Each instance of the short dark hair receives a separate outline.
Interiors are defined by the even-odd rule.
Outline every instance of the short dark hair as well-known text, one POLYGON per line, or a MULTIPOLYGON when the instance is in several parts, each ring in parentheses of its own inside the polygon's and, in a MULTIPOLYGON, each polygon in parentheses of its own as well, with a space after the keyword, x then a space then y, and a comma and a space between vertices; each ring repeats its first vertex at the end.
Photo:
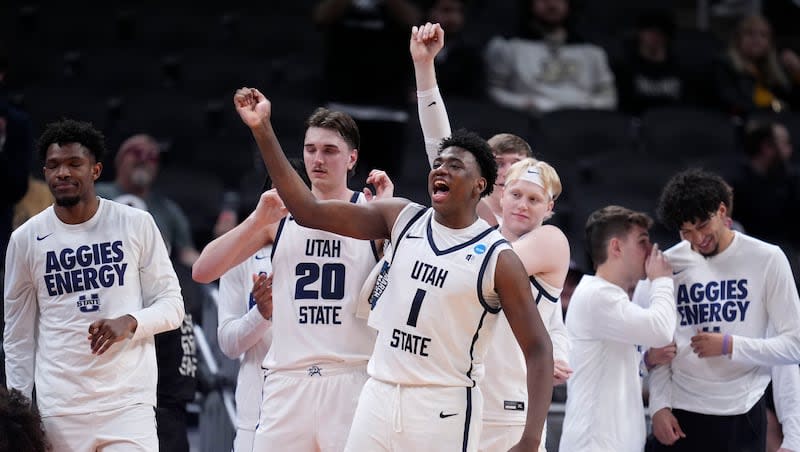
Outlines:
POLYGON ((91 123, 69 119, 63 119, 48 124, 38 141, 38 149, 39 157, 43 162, 46 158, 47 150, 53 143, 61 145, 72 143, 78 143, 85 147, 93 156, 96 162, 101 162, 105 154, 105 139, 103 133, 95 128, 91 123))
POLYGON ((481 176, 485 178, 487 182, 487 186, 481 194, 482 197, 488 195, 492 192, 497 176, 497 164, 489 144, 485 140, 475 133, 463 129, 459 129, 452 133, 452 135, 443 139, 440 144, 439 151, 440 152, 449 147, 458 147, 463 149, 472 154, 476 160, 481 172, 481 176))
POLYGON ((360 149, 360 135, 358 127, 355 121, 349 114, 339 111, 334 111, 323 107, 319 107, 308 117, 305 123, 306 128, 315 127, 330 129, 338 132, 345 141, 349 145, 354 149, 360 149))
POLYGON ((636 211, 616 205, 610 205, 594 211, 588 217, 585 227, 585 241, 588 255, 595 268, 604 263, 608 258, 607 250, 608 242, 613 238, 623 238, 635 226, 640 226, 648 230, 653 226, 653 219, 645 213, 636 211))
POLYGON ((19 451, 42 452, 49 450, 49 446, 42 423, 41 418, 37 411, 32 407, 29 399, 19 391, 15 389, 8 390, 0 385, 0 451, 19 451))
POLYGON ((681 172, 673 176, 664 187, 659 199, 657 211, 658 217, 665 227, 671 230, 679 230, 682 225, 687 222, 693 223, 708 220, 713 213, 719 208, 720 203, 724 204, 731 214, 733 207, 733 194, 731 188, 719 175, 696 168, 692 168, 681 172))

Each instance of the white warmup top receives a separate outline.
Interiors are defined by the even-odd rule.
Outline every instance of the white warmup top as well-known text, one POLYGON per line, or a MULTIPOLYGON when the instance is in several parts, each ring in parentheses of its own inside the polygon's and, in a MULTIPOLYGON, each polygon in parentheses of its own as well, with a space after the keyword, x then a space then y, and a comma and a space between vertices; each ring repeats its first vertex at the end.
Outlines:
POLYGON ((640 348, 662 347, 671 342, 676 320, 672 280, 666 277, 654 279, 649 309, 632 302, 622 288, 599 277, 585 275, 574 291, 567 313, 566 324, 572 347, 569 361, 574 371, 567 383, 567 403, 559 449, 565 452, 590 451, 642 452, 646 437, 645 417, 639 369, 641 358, 640 348))
POLYGON ((12 234, 6 257, 4 350, 6 355, 7 386, 21 391, 30 398, 35 381, 38 407, 44 417, 105 411, 138 404, 156 405, 157 369, 153 334, 180 327, 184 314, 183 301, 178 281, 161 235, 150 213, 100 198, 99 208, 92 218, 82 224, 65 224, 58 219, 52 206, 30 219, 12 234), (131 314, 139 323, 131 339, 114 344, 103 355, 93 355, 87 338, 89 325, 96 320, 120 317, 131 314))
POLYGON ((258 423, 261 403, 261 391, 263 380, 263 373, 261 366, 272 341, 271 322, 263 318, 256 305, 251 292, 253 284, 252 274, 264 274, 269 275, 272 271, 270 256, 272 247, 268 245, 243 262, 227 271, 220 279, 219 290, 218 321, 218 343, 221 350, 231 359, 240 359, 240 363, 235 394, 237 410, 236 428, 254 431, 258 423))

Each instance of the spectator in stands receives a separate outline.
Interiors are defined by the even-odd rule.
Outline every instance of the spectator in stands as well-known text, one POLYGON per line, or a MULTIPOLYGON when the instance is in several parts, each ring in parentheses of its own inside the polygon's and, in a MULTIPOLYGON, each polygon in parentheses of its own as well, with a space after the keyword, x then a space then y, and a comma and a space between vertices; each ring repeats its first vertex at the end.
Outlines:
POLYGON ((567 385, 567 404, 559 450, 567 452, 586 450, 621 451, 642 451, 646 440, 646 428, 640 376, 641 346, 665 346, 671 342, 676 323, 675 303, 671 266, 657 246, 650 243, 649 234, 653 221, 648 215, 618 206, 608 206, 595 211, 588 218, 585 229, 587 249, 597 274, 584 276, 574 291, 566 319, 566 324, 572 346, 569 361, 575 371, 567 385), (648 309, 631 302, 630 296, 639 281, 645 277, 651 281, 653 289, 648 309))
POLYGON ((426 20, 432 23, 439 23, 445 31, 445 45, 436 57, 435 64, 439 86, 448 97, 481 98, 485 96, 486 89, 485 72, 482 55, 482 46, 469 38, 465 32, 465 18, 466 0, 429 0, 426 16, 426 20))
POLYGON ((115 158, 116 176, 114 183, 97 183, 97 192, 99 196, 145 209, 151 213, 165 241, 173 261, 190 268, 199 256, 199 252, 193 244, 189 222, 181 208, 173 201, 153 190, 153 186, 159 169, 160 149, 159 143, 150 135, 138 134, 130 137, 122 143, 115 158))
POLYGON ((533 114, 545 113, 553 110, 567 108, 582 108, 615 109, 617 101, 613 75, 609 67, 605 51, 599 47, 582 40, 570 26, 570 0, 530 0, 520 12, 522 19, 520 32, 511 38, 495 37, 490 41, 485 56, 488 74, 488 94, 495 102, 506 107, 533 114))
POLYGON ((797 109, 800 90, 800 58, 790 50, 786 50, 780 59, 773 42, 770 24, 762 16, 752 15, 742 19, 733 35, 726 53, 715 61, 715 83, 719 105, 725 111, 736 116, 743 116, 757 110, 783 111, 793 107, 797 109))
POLYGON ((7 452, 17 451, 24 452, 45 452, 51 449, 47 440, 39 413, 33 408, 29 399, 19 391, 14 389, 7 391, 4 385, 0 385, 0 451, 7 452))
POLYGON ((367 177, 369 170, 375 168, 383 170, 397 178, 402 168, 401 159, 405 146, 406 129, 412 90, 412 69, 406 56, 408 29, 419 21, 422 14, 417 2, 412 0, 320 0, 314 8, 313 19, 325 32, 325 51, 323 71, 324 88, 323 101, 329 109, 345 112, 355 119, 361 134, 361 144, 356 172, 360 180, 367 177))
POLYGON ((772 121, 752 120, 745 126, 744 147, 746 158, 727 179, 733 188, 735 209, 732 215, 744 228, 748 235, 783 246, 790 246, 797 250, 800 245, 800 238, 796 231, 796 226, 800 219, 800 178, 790 162, 793 150, 790 136, 785 126, 777 122, 772 121))
MULTIPOLYGON (((25 195, 28 187, 28 179, 31 174, 34 144, 31 121, 25 113, 9 105, 8 100, 0 97, 0 180, 2 184, 0 188, 0 259, 4 260, 5 254, 12 228, 13 213, 15 204, 25 195)), ((0 72, 0 81, 2 81, 2 72, 0 72)))
POLYGON ((648 108, 679 104, 684 99, 686 87, 672 48, 672 41, 675 29, 675 22, 669 10, 648 10, 639 15, 633 39, 627 40, 621 61, 617 62, 613 66, 619 100, 619 110, 638 116, 648 108))

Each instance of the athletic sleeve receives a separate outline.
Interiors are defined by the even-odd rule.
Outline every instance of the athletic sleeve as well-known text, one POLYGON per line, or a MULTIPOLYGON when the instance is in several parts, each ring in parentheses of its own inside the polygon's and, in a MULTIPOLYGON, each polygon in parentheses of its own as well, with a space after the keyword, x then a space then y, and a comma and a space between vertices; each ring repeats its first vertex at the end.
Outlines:
POLYGON ((223 274, 220 279, 218 313, 219 324, 217 331, 219 347, 225 355, 232 359, 236 359, 264 338, 271 325, 270 321, 263 318, 257 307, 248 308, 252 285, 252 277, 248 273, 247 260, 223 274))
POLYGON ((651 369, 649 373, 649 408, 651 416, 663 408, 672 408, 672 389, 671 382, 672 372, 670 364, 664 364, 651 369))
POLYGON ((624 293, 613 289, 609 286, 600 288, 592 306, 593 333, 596 338, 649 347, 663 347, 672 341, 676 326, 676 313, 673 282, 671 278, 662 277, 652 281, 650 295, 650 306, 646 309, 630 301, 624 293))
POLYGON ((783 441, 780 447, 793 451, 800 451, 800 367, 797 365, 789 365, 787 366, 776 366, 772 368, 773 394, 777 418, 781 424, 783 433, 783 441))
POLYGON ((13 236, 7 248, 5 267, 6 271, 4 281, 4 314, 5 328, 3 336, 3 346, 5 354, 6 385, 10 389, 20 390, 26 397, 31 398, 34 383, 35 357, 35 342, 38 311, 37 296, 24 246, 13 236))
POLYGON ((733 350, 731 356, 733 361, 763 366, 770 366, 794 364, 800 362, 800 301, 798 294, 787 258, 779 248, 775 247, 775 251, 765 266, 764 273, 766 280, 765 294, 764 298, 771 328, 775 333, 767 338, 746 337, 737 335, 733 337, 733 350))
POLYGON ((140 235, 142 249, 140 255, 139 267, 142 295, 143 308, 130 314, 137 320, 138 325, 132 339, 137 340, 153 336, 161 332, 176 329, 181 325, 184 315, 184 304, 178 280, 161 235, 151 215, 146 214, 136 233, 140 235))
POLYGON ((438 86, 427 90, 417 92, 418 111, 421 128, 422 128, 428 162, 431 167, 439 152, 439 146, 443 138, 451 136, 451 128, 445 105, 438 86))

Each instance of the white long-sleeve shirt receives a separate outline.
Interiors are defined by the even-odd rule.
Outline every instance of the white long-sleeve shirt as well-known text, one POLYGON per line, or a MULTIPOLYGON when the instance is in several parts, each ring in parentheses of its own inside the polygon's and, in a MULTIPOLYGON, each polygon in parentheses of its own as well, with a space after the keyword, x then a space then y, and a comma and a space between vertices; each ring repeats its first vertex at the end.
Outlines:
POLYGON ((569 362, 574 371, 567 383, 567 404, 560 445, 560 451, 594 451, 641 452, 645 443, 646 432, 644 407, 641 396, 641 379, 639 373, 640 347, 661 347, 671 342, 676 320, 672 280, 668 278, 658 278, 652 281, 651 301, 646 309, 631 301, 624 289, 599 277, 587 275, 583 277, 574 292, 567 312, 566 325, 572 347, 569 362))
POLYGON ((235 397, 237 406, 237 428, 254 431, 259 419, 263 374, 261 365, 271 344, 271 322, 263 318, 251 296, 253 274, 269 274, 272 270, 270 257, 272 246, 267 246, 243 262, 227 271, 220 279, 218 313, 219 325, 217 330, 219 347, 230 359, 240 359, 235 397))
POLYGON ((800 363, 800 302, 787 258, 778 247, 737 232, 726 250, 707 258, 691 250, 689 242, 683 241, 665 252, 673 267, 678 324, 675 335, 677 354, 669 365, 660 366, 650 372, 650 409, 652 414, 665 407, 677 408, 697 413, 717 415, 735 415, 747 412, 761 398, 770 379, 771 366, 800 363), (699 329, 733 336, 733 350, 730 356, 700 358, 691 350, 690 341, 699 329))
POLYGON ((6 257, 4 350, 6 355, 7 386, 30 396, 35 382, 38 407, 44 417, 104 411, 139 404, 156 405, 157 369, 153 334, 180 327, 184 314, 183 302, 178 281, 161 235, 149 213, 100 198, 99 208, 92 218, 82 224, 65 224, 58 219, 52 207, 33 217, 12 234, 6 257), (136 318, 138 325, 132 337, 113 345, 102 355, 93 355, 87 338, 89 325, 96 320, 120 317, 129 314, 136 318))
POLYGON ((775 405, 776 415, 782 427, 783 439, 781 447, 792 451, 800 451, 800 367, 796 365, 772 367, 773 397, 775 405))

